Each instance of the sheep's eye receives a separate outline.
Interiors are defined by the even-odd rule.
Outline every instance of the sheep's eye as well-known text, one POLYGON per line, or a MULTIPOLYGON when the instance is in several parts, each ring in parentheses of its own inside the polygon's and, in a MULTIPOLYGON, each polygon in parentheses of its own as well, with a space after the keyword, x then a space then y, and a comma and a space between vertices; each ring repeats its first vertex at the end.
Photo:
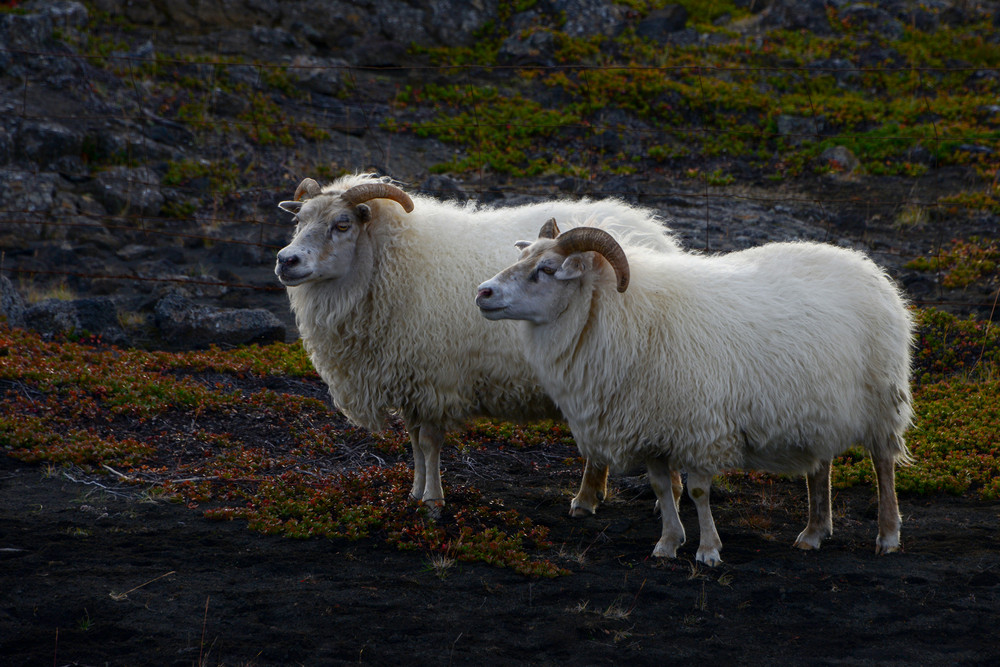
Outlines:
POLYGON ((347 232, 351 229, 352 225, 350 218, 346 215, 341 215, 331 224, 331 232, 334 231, 341 233, 347 232))
POLYGON ((553 275, 556 271, 556 269, 550 266, 542 266, 538 268, 540 269, 539 270, 547 275, 553 275))

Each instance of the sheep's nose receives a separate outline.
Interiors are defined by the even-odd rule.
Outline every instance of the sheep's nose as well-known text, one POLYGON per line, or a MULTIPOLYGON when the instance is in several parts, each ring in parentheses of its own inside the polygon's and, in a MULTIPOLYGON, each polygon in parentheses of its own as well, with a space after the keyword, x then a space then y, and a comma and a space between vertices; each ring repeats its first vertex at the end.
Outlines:
POLYGON ((493 294, 493 289, 486 287, 488 288, 483 288, 479 289, 477 295, 477 299, 485 299, 490 298, 493 294))
POLYGON ((297 254, 294 254, 283 256, 280 252, 277 256, 277 262, 280 268, 285 269, 291 268, 300 263, 301 259, 297 254))

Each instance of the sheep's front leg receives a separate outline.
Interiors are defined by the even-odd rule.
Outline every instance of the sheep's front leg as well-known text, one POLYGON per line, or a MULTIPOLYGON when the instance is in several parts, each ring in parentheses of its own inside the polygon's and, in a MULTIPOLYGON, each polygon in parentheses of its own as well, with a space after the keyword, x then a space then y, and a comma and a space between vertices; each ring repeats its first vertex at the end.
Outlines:
POLYGON ((433 513, 445 504, 440 472, 440 455, 444 437, 443 430, 434 425, 425 423, 414 426, 407 423, 407 429, 410 433, 414 460, 414 479, 410 497, 421 501, 431 507, 433 513))
MULTIPOLYGON (((898 551, 900 547, 900 530, 901 522, 894 482, 895 462, 894 457, 872 452, 872 459, 877 479, 878 495, 878 536, 876 542, 876 553, 880 555, 898 551)), ((900 436, 893 435, 892 439, 900 436)), ((903 450, 901 443, 899 449, 903 450)))
POLYGON ((722 547, 721 540, 717 532, 710 506, 710 492, 713 474, 709 473, 688 471, 688 494, 695 503, 699 520, 700 536, 699 546, 696 555, 696 561, 714 567, 722 562, 720 551, 722 547))
POLYGON ((819 549, 822 540, 832 534, 831 490, 830 483, 831 461, 823 461, 815 472, 808 474, 806 478, 809 507, 809 512, 807 525, 797 538, 793 546, 804 550, 819 549))
POLYGON ((678 547, 685 542, 685 532, 678 515, 678 495, 676 491, 675 481, 679 482, 679 473, 671 470, 665 459, 653 459, 647 462, 648 476, 652 488, 656 496, 662 522, 662 531, 661 536, 654 549, 652 555, 659 558, 675 558, 678 547))
POLYGON ((571 501, 570 516, 578 518, 594 514, 598 505, 606 497, 608 476, 608 466, 595 464, 589 457, 586 461, 579 491, 571 501))

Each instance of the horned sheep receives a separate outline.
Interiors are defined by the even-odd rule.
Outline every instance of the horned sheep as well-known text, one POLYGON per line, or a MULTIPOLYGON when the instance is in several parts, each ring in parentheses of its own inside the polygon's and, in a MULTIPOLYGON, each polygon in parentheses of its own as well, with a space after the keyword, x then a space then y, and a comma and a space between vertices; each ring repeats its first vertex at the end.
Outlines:
POLYGON ((909 380, 913 320, 898 289, 880 268, 860 252, 824 244, 801 242, 777 243, 723 255, 676 254, 658 256, 641 248, 623 248, 601 230, 579 227, 561 233, 551 219, 534 242, 520 242, 521 260, 479 286, 476 302, 485 318, 520 320, 524 351, 546 390, 563 412, 584 457, 619 469, 646 464, 662 518, 662 533, 652 555, 673 558, 685 537, 674 502, 665 502, 670 468, 687 470, 688 491, 697 508, 701 534, 696 560, 711 565, 720 562, 721 544, 708 503, 712 476, 723 469, 753 469, 806 475, 809 503, 808 523, 794 545, 815 550, 832 531, 830 476, 832 459, 854 445, 863 444, 872 458, 878 486, 878 554, 899 549, 900 519, 894 484, 895 463, 910 460, 903 436, 912 419, 909 380))
MULTIPOLYGON (((394 184, 367 174, 345 176, 321 188, 314 179, 303 179, 291 201, 281 201, 279 207, 295 216, 296 228, 291 242, 278 252, 275 273, 286 288, 304 346, 338 408, 355 424, 371 430, 383 429, 390 415, 400 414, 410 437, 415 466, 411 495, 436 509, 445 504, 440 474, 440 453, 445 433, 476 415, 512 420, 563 419, 542 389, 521 353, 515 325, 497 326, 484 322, 468 299, 484 270, 497 271, 507 264, 503 249, 536 229, 539 216, 599 218, 618 238, 662 252, 675 252, 679 247, 661 222, 649 211, 612 199, 596 201, 559 200, 507 208, 494 208, 445 201, 406 192, 394 184)), ((571 515, 592 513, 606 489, 608 468, 587 464, 579 492, 571 503, 571 515)))

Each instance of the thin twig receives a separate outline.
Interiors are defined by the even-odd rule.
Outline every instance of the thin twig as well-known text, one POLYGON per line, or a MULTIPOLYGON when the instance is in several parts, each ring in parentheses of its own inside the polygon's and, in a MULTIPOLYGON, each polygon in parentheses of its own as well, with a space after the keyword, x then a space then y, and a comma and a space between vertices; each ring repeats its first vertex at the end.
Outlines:
POLYGON ((170 571, 170 572, 160 575, 123 593, 117 593, 113 592, 109 593, 109 596, 116 601, 121 601, 127 598, 128 594, 158 580, 176 573, 176 571, 170 571))

